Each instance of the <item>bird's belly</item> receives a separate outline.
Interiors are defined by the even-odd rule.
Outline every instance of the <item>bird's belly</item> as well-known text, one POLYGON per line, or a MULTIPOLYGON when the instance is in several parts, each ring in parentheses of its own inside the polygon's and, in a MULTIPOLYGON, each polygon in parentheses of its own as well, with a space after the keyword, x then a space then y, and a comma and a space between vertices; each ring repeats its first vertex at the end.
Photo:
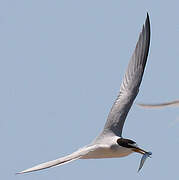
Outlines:
POLYGON ((128 155, 132 153, 133 151, 131 149, 123 147, 119 147, 115 148, 99 148, 94 151, 90 152, 80 158, 83 159, 91 159, 106 158, 112 158, 123 157, 128 155))

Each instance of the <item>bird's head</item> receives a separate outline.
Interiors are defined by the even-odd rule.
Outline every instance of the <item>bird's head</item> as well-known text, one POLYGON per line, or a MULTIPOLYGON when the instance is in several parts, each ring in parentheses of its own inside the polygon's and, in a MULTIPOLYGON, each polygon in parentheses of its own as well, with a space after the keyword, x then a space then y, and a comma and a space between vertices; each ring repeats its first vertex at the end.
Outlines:
POLYGON ((132 151, 142 154, 148 153, 146 151, 138 147, 135 141, 129 139, 119 138, 117 141, 118 145, 122 146, 123 147, 131 149, 132 151))

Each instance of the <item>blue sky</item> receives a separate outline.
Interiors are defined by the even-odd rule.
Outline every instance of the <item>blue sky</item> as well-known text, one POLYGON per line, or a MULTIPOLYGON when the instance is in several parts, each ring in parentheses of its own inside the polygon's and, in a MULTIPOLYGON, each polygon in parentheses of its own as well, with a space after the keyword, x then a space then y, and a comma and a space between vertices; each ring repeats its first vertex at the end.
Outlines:
POLYGON ((143 148, 153 152, 152 158, 147 160, 141 172, 137 173, 138 166, 141 156, 134 153, 128 157, 116 159, 88 160, 80 160, 58 167, 24 175, 14 175, 14 173, 42 162, 55 159, 72 152, 82 146, 91 142, 99 133, 102 129, 109 111, 118 93, 122 78, 138 38, 139 33, 145 20, 147 11, 149 12, 151 23, 151 43, 148 61, 140 91, 135 102, 160 102, 177 99, 179 90, 178 80, 179 74, 178 48, 179 36, 179 20, 178 1, 145 1, 139 0, 133 1, 79 0, 73 1, 68 0, 54 1, 41 0, 35 1, 8 0, 0 2, 0 32, 1 36, 0 46, 1 50, 0 73, 0 116, 1 164, 1 179, 23 179, 27 180, 34 179, 42 180, 51 179, 86 179, 131 179, 175 179, 179 176, 178 165, 179 137, 179 125, 177 121, 179 117, 179 108, 167 108, 159 110, 149 110, 141 109, 134 105, 129 113, 124 127, 123 136, 134 140, 143 148))

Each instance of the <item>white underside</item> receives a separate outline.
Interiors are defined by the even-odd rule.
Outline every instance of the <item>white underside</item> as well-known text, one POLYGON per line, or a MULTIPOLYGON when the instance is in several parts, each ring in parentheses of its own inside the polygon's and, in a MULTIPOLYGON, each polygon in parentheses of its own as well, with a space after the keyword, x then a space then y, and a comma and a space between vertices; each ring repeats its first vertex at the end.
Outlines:
POLYGON ((119 146, 120 145, 115 145, 111 147, 99 147, 93 151, 91 151, 81 157, 80 159, 92 159, 107 158, 117 158, 126 156, 132 153, 133 151, 131 149, 119 146))

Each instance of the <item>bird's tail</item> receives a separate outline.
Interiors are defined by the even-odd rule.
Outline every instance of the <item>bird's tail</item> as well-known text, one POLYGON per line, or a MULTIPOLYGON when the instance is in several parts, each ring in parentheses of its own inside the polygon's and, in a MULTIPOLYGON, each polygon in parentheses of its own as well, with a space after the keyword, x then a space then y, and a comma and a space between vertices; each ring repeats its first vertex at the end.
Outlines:
POLYGON ((79 159, 83 156, 87 154, 89 152, 94 150, 95 148, 95 146, 86 146, 88 147, 84 147, 78 150, 71 154, 64 157, 62 157, 58 159, 43 163, 27 169, 17 173, 15 174, 20 174, 27 173, 40 170, 48 168, 55 166, 61 165, 75 160, 79 159))

